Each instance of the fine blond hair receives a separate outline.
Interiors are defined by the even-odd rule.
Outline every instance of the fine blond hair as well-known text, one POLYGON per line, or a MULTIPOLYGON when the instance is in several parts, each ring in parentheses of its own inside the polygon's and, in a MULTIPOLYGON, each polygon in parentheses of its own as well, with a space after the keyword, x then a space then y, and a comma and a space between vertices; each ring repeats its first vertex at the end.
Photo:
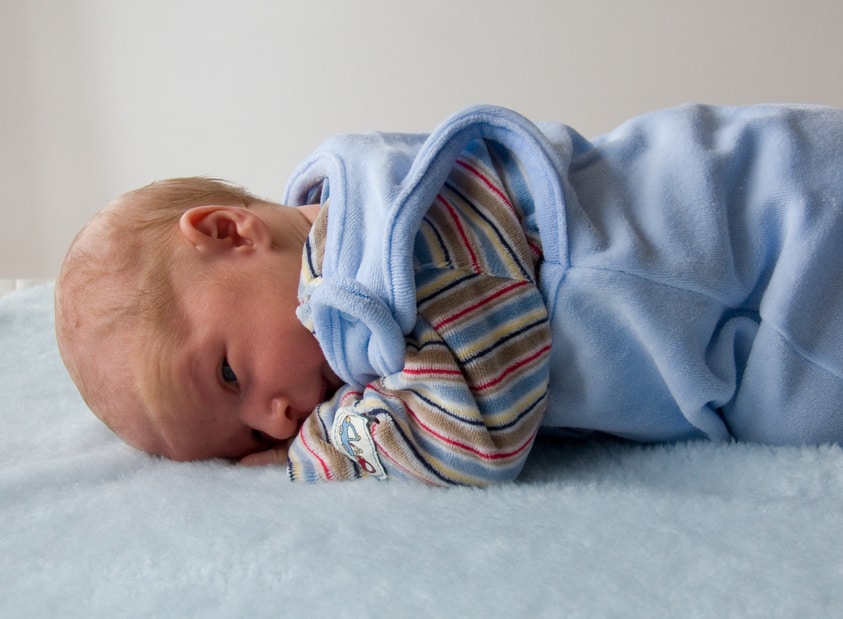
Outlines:
MULTIPOLYGON (((127 340, 127 333, 143 330, 147 348, 173 347, 180 311, 174 295, 174 248, 180 217, 191 208, 212 205, 248 207, 258 200, 241 187, 220 180, 201 177, 189 177, 158 181, 122 195, 91 218, 71 243, 56 282, 55 302, 57 339, 62 358, 82 397, 94 413, 121 437, 130 434, 135 420, 122 409, 134 390, 136 401, 138 385, 118 383, 131 373, 131 359, 102 359, 97 352, 98 345, 108 339, 127 340)), ((136 445, 142 449, 150 450, 148 445, 136 445)))

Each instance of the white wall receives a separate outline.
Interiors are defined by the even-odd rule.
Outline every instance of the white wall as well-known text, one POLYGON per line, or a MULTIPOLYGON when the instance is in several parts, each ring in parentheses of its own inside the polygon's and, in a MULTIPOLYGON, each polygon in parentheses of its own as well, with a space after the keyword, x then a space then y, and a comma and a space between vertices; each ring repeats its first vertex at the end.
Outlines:
POLYGON ((363 0, 351 1, 217 0, 0 0, 0 195, 0 277, 54 277, 71 236, 94 211, 121 192, 162 177, 205 173, 234 180, 269 198, 278 198, 293 166, 326 135, 368 129, 427 131, 457 108, 479 101, 511 106, 533 118, 565 121, 589 136, 603 132, 631 115, 681 102, 746 103, 765 101, 816 102, 843 106, 843 3, 838 0, 556 0, 363 0))

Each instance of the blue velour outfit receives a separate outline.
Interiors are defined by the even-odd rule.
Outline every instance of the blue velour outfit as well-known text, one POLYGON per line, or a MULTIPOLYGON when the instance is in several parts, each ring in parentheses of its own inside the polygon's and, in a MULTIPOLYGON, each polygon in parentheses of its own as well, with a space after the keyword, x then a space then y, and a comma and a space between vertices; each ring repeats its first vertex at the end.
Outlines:
POLYGON ((286 202, 294 206, 330 196, 330 215, 319 287, 303 285, 301 314, 314 331, 333 369, 350 385, 361 386, 401 370, 405 352, 405 336, 415 325, 417 306, 412 239, 460 154, 479 140, 494 154, 507 188, 540 236, 542 255, 537 284, 546 303, 552 334, 548 404, 542 426, 602 431, 643 442, 699 438, 752 440, 775 444, 843 441, 843 110, 816 106, 711 107, 690 105, 641 116, 592 141, 562 123, 534 123, 512 111, 492 106, 472 107, 454 115, 429 135, 382 133, 331 138, 303 163, 288 185, 286 202))

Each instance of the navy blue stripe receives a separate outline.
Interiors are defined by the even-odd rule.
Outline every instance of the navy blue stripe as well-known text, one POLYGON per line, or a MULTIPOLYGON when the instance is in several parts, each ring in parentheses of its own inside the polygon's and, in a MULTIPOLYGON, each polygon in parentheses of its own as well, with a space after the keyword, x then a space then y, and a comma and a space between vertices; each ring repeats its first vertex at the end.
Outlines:
POLYGON ((546 389, 542 394, 523 411, 512 420, 506 424, 494 426, 495 425, 487 425, 487 428, 491 431, 501 431, 509 429, 520 422, 525 416, 530 414, 536 407, 542 404, 547 397, 549 389, 546 389))
POLYGON ((518 266, 521 272, 522 276, 530 282, 534 282, 534 277, 530 271, 522 263, 512 246, 496 224, 490 218, 487 214, 480 210, 478 206, 455 186, 449 182, 446 182, 446 186, 465 202, 465 204, 493 229, 499 241, 518 266))
POLYGON ((461 416, 456 415, 436 402, 421 394, 418 390, 407 388, 406 391, 412 393, 429 406, 437 410, 446 416, 457 420, 468 425, 480 426, 484 425, 484 421, 477 419, 467 419, 461 416))
POLYGON ((308 236, 305 246, 306 259, 311 278, 318 277, 316 270, 314 259, 314 253, 311 241, 311 237, 308 236))
MULTIPOLYGON (((426 215, 423 219, 423 223, 427 224, 433 232, 436 237, 437 243, 444 254, 447 267, 453 267, 453 260, 446 244, 437 226, 432 223, 433 222, 426 215)), ((431 254, 432 259, 432 251, 431 254)))
POLYGON ((460 358, 460 362, 465 364, 477 360, 493 351, 498 347, 509 340, 519 336, 536 327, 546 324, 549 320, 547 316, 528 324, 519 329, 510 332, 490 346, 468 357, 460 358))
MULTIPOLYGON (((421 464, 427 471, 440 480, 445 483, 453 485, 467 485, 461 482, 458 482, 445 476, 433 467, 419 452, 414 445, 413 441, 409 440, 400 424, 393 420, 392 426, 401 437, 402 441, 415 457, 417 463, 421 464)), ((391 411, 385 408, 375 408, 366 414, 373 415, 380 411, 391 418, 393 418, 391 411)))
POLYGON ((438 288, 426 297, 417 298, 417 305, 422 305, 427 302, 432 300, 460 285, 467 281, 469 281, 481 276, 481 274, 470 272, 461 277, 440 288, 438 288))

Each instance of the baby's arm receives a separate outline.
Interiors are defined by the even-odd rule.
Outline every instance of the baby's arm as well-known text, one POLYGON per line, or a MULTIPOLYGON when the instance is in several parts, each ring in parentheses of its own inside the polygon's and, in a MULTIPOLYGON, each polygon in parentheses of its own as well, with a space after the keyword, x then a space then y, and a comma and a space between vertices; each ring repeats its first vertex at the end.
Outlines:
MULTIPOLYGON (((289 471, 291 479, 309 481, 359 478, 366 476, 419 479, 435 485, 481 485, 513 479, 520 472, 546 409, 549 377, 550 332, 546 307, 536 284, 536 266, 542 254, 534 226, 531 201, 520 202, 524 196, 498 177, 500 169, 481 143, 463 153, 422 220, 412 246, 417 308, 416 326, 405 336, 405 356, 402 370, 369 383, 364 389, 343 388, 309 417, 289 448, 289 471)), ((312 230, 303 278, 310 285, 322 277, 321 256, 325 250, 327 207, 312 230)))
POLYGON ((434 485, 482 485, 514 479, 521 470, 543 416, 547 396, 550 338, 546 309, 533 283, 465 274, 459 293, 440 300, 448 310, 438 307, 436 299, 420 304, 420 318, 407 338, 404 370, 373 382, 360 391, 346 386, 308 418, 298 437, 290 444, 290 478, 305 481, 350 479, 368 476, 418 479, 434 485))

